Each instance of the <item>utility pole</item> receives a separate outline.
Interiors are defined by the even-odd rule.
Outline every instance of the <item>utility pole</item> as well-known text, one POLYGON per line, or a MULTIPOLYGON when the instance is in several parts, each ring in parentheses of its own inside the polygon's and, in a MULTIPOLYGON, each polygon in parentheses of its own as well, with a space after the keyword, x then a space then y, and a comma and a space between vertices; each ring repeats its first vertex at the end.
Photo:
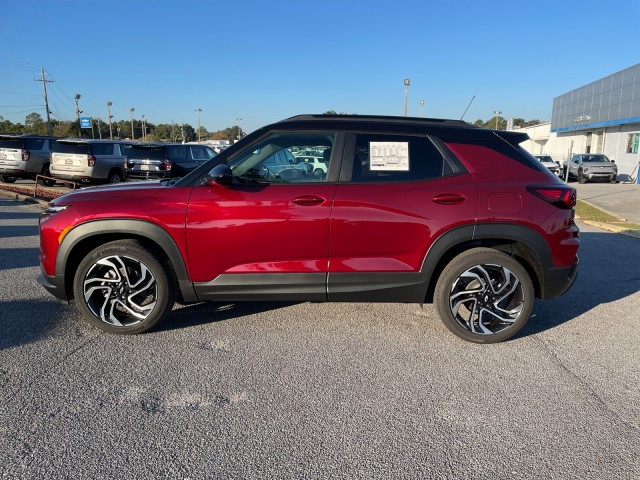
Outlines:
POLYGON ((112 106, 112 102, 111 101, 107 101, 106 105, 108 110, 109 130, 110 136, 110 140, 113 140, 112 131, 112 116, 110 112, 110 107, 112 106))
POLYGON ((240 123, 242 119, 243 118, 237 117, 238 127, 238 140, 242 139, 241 138, 241 130, 240 123))
POLYGON ((202 111, 202 109, 201 108, 193 110, 197 112, 198 122, 198 142, 202 141, 201 140, 200 121, 200 115, 202 111))
POLYGON ((79 110, 79 104, 78 102, 81 97, 81 95, 79 94, 75 94, 74 99, 75 99, 76 107, 76 112, 78 123, 78 129, 79 127, 78 134, 78 138, 82 138, 81 130, 80 113, 82 113, 83 112, 79 110))
POLYGON ((50 113, 48 103, 48 98, 46 86, 46 83, 51 83, 54 81, 45 79, 45 74, 44 67, 42 67, 41 72, 42 79, 34 79, 34 81, 41 81, 43 84, 44 92, 45 106, 46 110, 47 120, 48 135, 52 136, 52 129, 50 117, 50 113))
POLYGON ((131 132, 131 140, 133 140, 135 139, 134 132, 133 115, 133 111, 134 113, 135 109, 136 108, 132 107, 130 109, 130 114, 131 132))

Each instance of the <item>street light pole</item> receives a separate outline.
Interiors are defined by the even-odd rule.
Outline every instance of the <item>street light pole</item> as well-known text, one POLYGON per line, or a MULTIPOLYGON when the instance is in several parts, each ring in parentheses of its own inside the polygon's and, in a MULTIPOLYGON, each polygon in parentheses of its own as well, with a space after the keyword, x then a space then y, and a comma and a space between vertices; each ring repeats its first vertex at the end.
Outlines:
POLYGON ((145 120, 145 116, 143 113, 141 116, 142 140, 145 141, 146 141, 146 137, 145 120))
POLYGON ((135 110, 134 106, 133 108, 132 106, 130 109, 130 113, 131 131, 131 140, 134 140, 135 138, 134 132, 133 117, 133 113, 135 110))
POLYGON ((420 101, 420 115, 421 119, 423 117, 423 113, 424 101, 422 98, 420 101))
POLYGON ((498 118, 502 113, 502 111, 497 110, 493 112, 496 117, 496 126, 495 128, 497 131, 498 127, 498 118))
POLYGON ((75 99, 76 107, 76 112, 78 123, 78 129, 79 127, 78 133, 78 137, 80 138, 82 137, 81 132, 80 117, 80 113, 82 113, 79 109, 79 104, 78 102, 81 97, 81 95, 79 94, 75 94, 74 99, 75 99))
POLYGON ((200 115, 202 111, 201 107, 197 109, 193 110, 196 112, 197 112, 198 124, 198 142, 202 141, 201 140, 200 121, 200 115))
POLYGON ((410 85, 410 79, 404 79, 405 92, 404 109, 404 116, 407 117, 408 94, 408 88, 410 85))
POLYGON ((241 132, 240 123, 242 119, 243 118, 237 117, 236 119, 238 123, 238 140, 242 139, 241 138, 241 132))
POLYGON ((112 116, 110 113, 110 107, 112 106, 112 102, 108 101, 107 101, 106 105, 108 110, 109 129, 110 135, 110 140, 113 140, 112 131, 112 116))

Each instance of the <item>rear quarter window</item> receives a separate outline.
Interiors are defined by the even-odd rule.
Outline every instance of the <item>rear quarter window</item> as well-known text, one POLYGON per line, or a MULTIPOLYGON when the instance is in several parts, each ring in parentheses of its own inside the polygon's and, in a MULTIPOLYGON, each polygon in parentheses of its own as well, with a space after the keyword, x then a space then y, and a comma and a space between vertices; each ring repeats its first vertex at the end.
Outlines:
POLYGON ((26 148, 29 150, 42 150, 44 146, 44 144, 46 140, 45 139, 33 138, 27 138, 29 139, 25 139, 26 148))
POLYGON ((92 154, 97 156, 99 155, 103 156, 108 155, 113 155, 114 153, 114 144, 109 144, 95 143, 97 144, 92 144, 91 150, 92 154))
POLYGON ((167 146, 167 157, 171 160, 178 163, 188 161, 187 146, 179 146, 167 146))

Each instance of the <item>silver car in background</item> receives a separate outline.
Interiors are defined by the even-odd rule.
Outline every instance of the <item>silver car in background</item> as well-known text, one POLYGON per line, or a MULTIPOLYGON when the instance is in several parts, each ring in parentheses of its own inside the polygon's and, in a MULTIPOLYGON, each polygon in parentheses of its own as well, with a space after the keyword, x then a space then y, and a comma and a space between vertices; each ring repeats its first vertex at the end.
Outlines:
POLYGON ((555 162, 550 155, 542 154, 535 154, 532 156, 538 160, 556 176, 560 176, 561 169, 559 163, 555 162))
POLYGON ((125 142, 106 140, 80 139, 60 139, 55 143, 51 156, 50 172, 53 177, 72 181, 90 183, 116 183, 124 181, 124 160, 129 143, 125 142))
POLYGON ((571 159, 568 165, 568 173, 569 177, 573 177, 578 179, 579 183, 585 183, 589 181, 603 181, 612 183, 616 183, 618 170, 617 165, 604 154, 576 154, 571 159))
MULTIPOLYGON (((7 183, 13 183, 18 179, 35 179, 38 174, 49 178, 50 153, 57 137, 31 135, 11 134, 0 135, 0 181, 7 183)), ((40 178, 40 183, 50 186, 56 183, 53 179, 40 178)))

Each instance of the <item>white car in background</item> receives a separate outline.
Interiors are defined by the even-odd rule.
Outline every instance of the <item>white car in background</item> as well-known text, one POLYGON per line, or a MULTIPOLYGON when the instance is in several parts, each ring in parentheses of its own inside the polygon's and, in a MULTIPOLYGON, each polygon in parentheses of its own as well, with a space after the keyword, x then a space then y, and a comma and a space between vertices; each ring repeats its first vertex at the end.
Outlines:
POLYGON ((308 174, 312 174, 314 177, 321 178, 325 177, 328 171, 327 164, 323 161, 323 157, 315 156, 300 155, 295 157, 295 160, 298 165, 304 165, 306 168, 308 174))
POLYGON ((546 167, 556 176, 560 176, 561 170, 559 163, 554 161, 550 155, 542 154, 536 154, 532 155, 538 160, 546 167))

